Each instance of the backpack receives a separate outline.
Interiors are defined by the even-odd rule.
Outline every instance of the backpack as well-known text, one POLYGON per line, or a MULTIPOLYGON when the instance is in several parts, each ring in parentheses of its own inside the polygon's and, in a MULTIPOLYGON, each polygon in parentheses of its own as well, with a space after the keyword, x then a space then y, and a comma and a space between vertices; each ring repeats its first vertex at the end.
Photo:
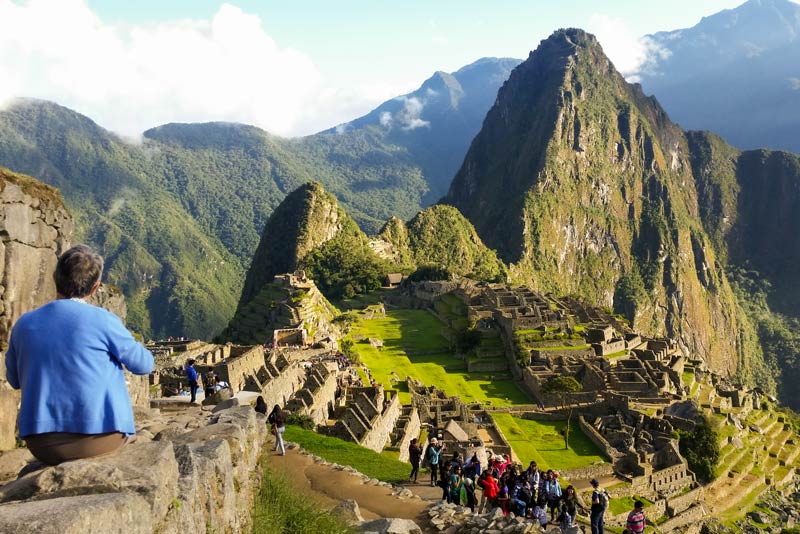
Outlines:
POLYGON ((604 489, 603 489, 598 492, 598 497, 599 503, 603 511, 607 510, 609 503, 609 496, 608 492, 604 489))

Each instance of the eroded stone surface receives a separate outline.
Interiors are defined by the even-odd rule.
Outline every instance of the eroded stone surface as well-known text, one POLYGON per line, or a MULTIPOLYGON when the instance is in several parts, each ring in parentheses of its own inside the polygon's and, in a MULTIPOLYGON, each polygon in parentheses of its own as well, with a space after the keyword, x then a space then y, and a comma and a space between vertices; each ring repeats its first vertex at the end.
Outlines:
POLYGON ((147 534, 153 533, 153 523, 149 505, 142 497, 132 493, 108 493, 99 495, 87 495, 72 497, 64 497, 32 502, 8 504, 0 506, 0 533, 17 534, 147 534))

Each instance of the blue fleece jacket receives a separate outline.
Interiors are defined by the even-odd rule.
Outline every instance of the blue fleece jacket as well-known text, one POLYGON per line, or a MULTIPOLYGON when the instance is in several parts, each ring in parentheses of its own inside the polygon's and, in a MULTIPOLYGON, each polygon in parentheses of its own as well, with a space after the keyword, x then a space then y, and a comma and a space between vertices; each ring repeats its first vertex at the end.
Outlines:
POLYGON ((123 371, 123 365, 134 374, 148 374, 154 369, 153 355, 134 339, 117 316, 103 309, 77 300, 61 299, 49 303, 20 317, 13 328, 6 356, 6 378, 13 388, 22 390, 22 402, 18 420, 20 437, 49 432, 68 432, 86 434, 97 434, 117 431, 127 434, 135 434, 132 408, 123 371))

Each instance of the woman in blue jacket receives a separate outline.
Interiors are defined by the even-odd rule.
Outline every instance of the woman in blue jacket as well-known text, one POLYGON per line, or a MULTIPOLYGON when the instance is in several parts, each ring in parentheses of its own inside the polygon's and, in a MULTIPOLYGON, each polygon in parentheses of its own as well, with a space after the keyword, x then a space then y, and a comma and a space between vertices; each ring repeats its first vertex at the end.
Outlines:
POLYGON ((44 462, 53 465, 69 460, 94 456, 111 452, 122 446, 135 431, 132 407, 125 380, 123 367, 135 374, 148 374, 154 369, 153 355, 133 338, 116 315, 85 302, 99 287, 104 261, 86 245, 77 245, 67 251, 59 258, 54 275, 58 299, 21 316, 13 328, 5 358, 7 380, 12 387, 23 391, 18 419, 19 434, 35 457, 44 462))

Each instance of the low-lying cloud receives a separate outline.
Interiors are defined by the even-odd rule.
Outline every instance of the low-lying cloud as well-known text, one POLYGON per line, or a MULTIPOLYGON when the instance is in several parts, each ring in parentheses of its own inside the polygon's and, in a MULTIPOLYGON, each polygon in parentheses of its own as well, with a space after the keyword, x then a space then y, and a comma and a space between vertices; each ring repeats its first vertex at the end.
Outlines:
POLYGON ((611 60, 618 71, 629 81, 634 82, 639 81, 639 75, 644 72, 649 72, 660 59, 670 56, 670 51, 649 38, 636 35, 627 26, 622 19, 613 17, 603 14, 592 14, 589 19, 587 30, 596 36, 606 54, 611 60))
POLYGON ((309 133, 351 118, 394 94, 389 87, 372 87, 345 91, 327 87, 318 68, 305 53, 278 44, 264 31, 261 19, 231 4, 223 4, 210 20, 185 20, 146 25, 122 26, 105 23, 81 0, 31 0, 20 5, 11 0, 0 1, 0 105, 18 96, 35 97, 54 101, 88 115, 104 127, 134 138, 145 129, 168 122, 229 121, 251 123, 283 136, 309 133))

